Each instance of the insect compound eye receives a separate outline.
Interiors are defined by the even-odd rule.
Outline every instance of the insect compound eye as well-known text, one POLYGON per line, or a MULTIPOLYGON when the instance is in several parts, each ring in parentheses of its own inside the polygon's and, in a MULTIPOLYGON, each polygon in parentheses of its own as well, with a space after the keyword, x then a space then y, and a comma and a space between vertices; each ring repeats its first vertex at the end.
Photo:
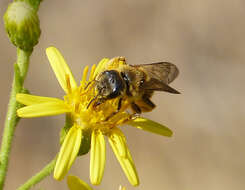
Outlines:
POLYGON ((114 78, 110 78, 109 81, 110 83, 114 84, 115 82, 114 78))
POLYGON ((145 81, 145 79, 141 79, 140 81, 140 85, 143 85, 145 81))
POLYGON ((111 99, 116 97, 120 95, 122 90, 124 89, 124 86, 123 81, 119 74, 116 70, 108 70, 103 73, 104 75, 104 80, 103 78, 105 85, 107 94, 106 95, 104 94, 106 97, 106 98, 111 99))

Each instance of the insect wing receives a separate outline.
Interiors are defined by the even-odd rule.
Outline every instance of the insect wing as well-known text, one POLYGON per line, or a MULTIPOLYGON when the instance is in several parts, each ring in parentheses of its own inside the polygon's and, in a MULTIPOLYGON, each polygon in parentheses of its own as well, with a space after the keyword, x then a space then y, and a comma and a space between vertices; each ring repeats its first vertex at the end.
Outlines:
POLYGON ((136 65, 132 65, 133 67, 137 67, 141 69, 151 78, 153 78, 160 81, 165 82, 163 83, 168 84, 170 83, 178 76, 179 72, 178 68, 173 64, 168 62, 156 62, 158 63, 144 64, 136 65))
POLYGON ((164 91, 172 93, 179 94, 179 92, 168 85, 170 83, 178 76, 179 72, 178 68, 173 64, 168 62, 160 62, 156 63, 146 64, 137 65, 133 65, 133 67, 136 67, 141 70, 146 74, 146 81, 143 82, 142 87, 143 89, 147 90, 164 91))

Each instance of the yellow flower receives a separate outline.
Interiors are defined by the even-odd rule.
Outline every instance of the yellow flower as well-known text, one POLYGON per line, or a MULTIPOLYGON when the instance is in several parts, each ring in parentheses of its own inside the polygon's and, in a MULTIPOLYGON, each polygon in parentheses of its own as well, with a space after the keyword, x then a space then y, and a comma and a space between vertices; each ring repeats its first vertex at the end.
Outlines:
POLYGON ((126 188, 120 185, 119 188, 119 190, 126 190, 126 188))
POLYGON ((94 108, 93 106, 87 107, 89 103, 95 96, 94 88, 87 87, 87 84, 95 78, 95 76, 108 66, 108 63, 119 61, 117 64, 125 64, 118 59, 114 59, 110 60, 106 58, 101 60, 97 67, 94 65, 90 71, 90 75, 87 80, 88 71, 88 67, 85 67, 80 85, 78 86, 68 66, 59 51, 53 47, 49 47, 46 51, 49 61, 61 87, 62 87, 66 94, 63 100, 55 98, 37 96, 25 94, 17 94, 16 99, 18 101, 26 106, 17 110, 18 117, 36 117, 56 115, 65 113, 71 118, 72 124, 63 142, 59 153, 54 171, 54 179, 61 180, 66 175, 78 154, 81 145, 82 139, 86 137, 87 131, 91 131, 90 178, 92 184, 97 185, 101 182, 104 170, 106 153, 104 136, 108 137, 111 146, 125 174, 129 181, 133 186, 137 186, 139 184, 139 180, 131 154, 127 146, 126 140, 124 135, 118 127, 126 123, 134 127, 148 131, 165 136, 171 136, 172 134, 171 130, 164 126, 148 119, 139 117, 135 118, 127 112, 121 111, 114 116, 107 120, 108 116, 117 110, 117 99, 105 101, 103 104, 94 108))
POLYGON ((67 179, 67 183, 70 190, 93 190, 87 183, 80 179, 76 176, 68 176, 67 179))
MULTIPOLYGON (((67 179, 67 183, 70 190, 93 190, 87 183, 80 179, 76 176, 68 176, 67 179)), ((126 188, 120 185, 118 190, 126 190, 126 188)))

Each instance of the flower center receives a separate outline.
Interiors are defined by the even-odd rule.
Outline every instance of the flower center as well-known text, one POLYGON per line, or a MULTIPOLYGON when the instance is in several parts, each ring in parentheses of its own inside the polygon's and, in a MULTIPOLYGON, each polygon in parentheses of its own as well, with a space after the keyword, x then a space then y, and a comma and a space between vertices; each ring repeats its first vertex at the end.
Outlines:
POLYGON ((120 112, 108 119, 107 119, 111 114, 117 110, 117 102, 118 102, 116 98, 112 100, 107 100, 100 105, 95 107, 92 105, 88 107, 89 103, 93 100, 96 95, 95 89, 93 88, 87 87, 88 82, 79 86, 79 87, 75 89, 71 89, 70 81, 68 75, 66 78, 68 92, 64 99, 66 103, 71 109, 71 118, 76 124, 84 129, 89 128, 95 129, 99 129, 105 133, 112 128, 116 126, 121 124, 130 118, 130 114, 124 112, 120 112))

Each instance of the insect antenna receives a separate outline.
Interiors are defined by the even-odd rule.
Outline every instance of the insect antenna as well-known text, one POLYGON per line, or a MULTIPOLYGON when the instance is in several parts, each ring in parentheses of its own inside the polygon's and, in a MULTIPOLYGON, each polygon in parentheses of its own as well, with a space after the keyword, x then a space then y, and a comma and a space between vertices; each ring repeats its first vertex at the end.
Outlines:
POLYGON ((87 106, 87 110, 93 101, 94 102, 98 96, 97 94, 92 100, 91 99, 87 106))
POLYGON ((96 82, 97 82, 95 79, 89 82, 88 83, 84 88, 85 91, 91 84, 93 85, 90 87, 93 87, 95 83, 96 82))

